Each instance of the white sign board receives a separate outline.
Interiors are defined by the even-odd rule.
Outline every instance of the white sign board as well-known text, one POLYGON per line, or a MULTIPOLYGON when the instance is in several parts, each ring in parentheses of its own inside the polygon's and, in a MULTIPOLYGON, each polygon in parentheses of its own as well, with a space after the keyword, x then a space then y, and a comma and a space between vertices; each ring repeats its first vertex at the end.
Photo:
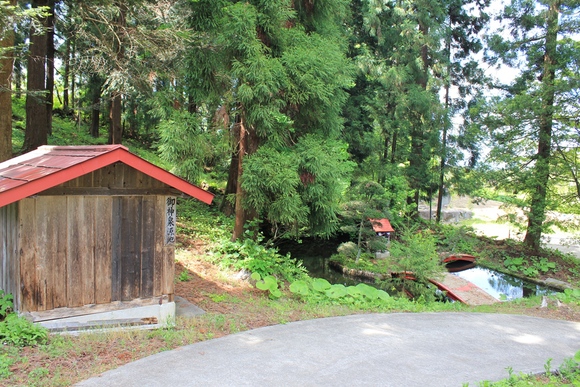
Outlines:
POLYGON ((166 229, 165 236, 165 244, 174 244, 176 239, 176 197, 166 197, 165 204, 165 208, 166 220, 165 225, 166 229))

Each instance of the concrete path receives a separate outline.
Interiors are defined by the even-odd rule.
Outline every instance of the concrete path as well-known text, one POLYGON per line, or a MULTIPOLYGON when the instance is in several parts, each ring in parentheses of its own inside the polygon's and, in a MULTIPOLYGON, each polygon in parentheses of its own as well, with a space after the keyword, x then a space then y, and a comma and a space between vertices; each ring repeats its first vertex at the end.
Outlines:
POLYGON ((580 349, 580 323, 510 315, 463 313, 437 313, 403 314, 385 314, 355 315, 298 322, 261 328, 195 344, 147 357, 82 382, 78 386, 281 386, 462 386, 465 382, 474 387, 482 380, 499 380, 508 377, 507 367, 512 367, 515 372, 534 373, 543 372, 546 361, 551 358, 554 369, 580 349))

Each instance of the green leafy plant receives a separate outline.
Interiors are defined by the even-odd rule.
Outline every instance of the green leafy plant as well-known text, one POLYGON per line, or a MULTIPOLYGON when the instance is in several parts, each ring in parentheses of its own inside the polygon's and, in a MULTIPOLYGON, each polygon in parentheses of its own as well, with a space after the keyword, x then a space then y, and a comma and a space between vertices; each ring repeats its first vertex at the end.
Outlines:
POLYGON ((208 294, 208 296, 213 302, 218 303, 222 302, 226 300, 227 296, 226 294, 219 294, 212 293, 208 294))
POLYGON ((11 310, 12 312, 13 304, 13 298, 11 294, 7 294, 2 290, 0 290, 0 320, 4 319, 11 310))
POLYGON ((179 275, 178 277, 178 281, 182 282, 186 282, 191 280, 191 277, 188 271, 189 270, 184 269, 179 275))
POLYGON ((259 234, 256 240, 250 238, 246 238, 242 241, 238 240, 234 242, 229 241, 222 244, 218 252, 222 254, 221 264, 232 267, 237 270, 245 270, 254 273, 258 273, 263 278, 269 275, 288 281, 292 281, 303 277, 307 275, 307 270, 303 267, 301 262, 292 259, 289 255, 283 256, 275 249, 262 245, 263 236, 259 234))
POLYGON ((258 273, 252 273, 251 278, 256 281, 256 287, 261 290, 269 292, 269 297, 275 299, 279 298, 283 295, 280 290, 278 280, 274 276, 270 275, 263 277, 258 273))
POLYGON ((556 269, 556 264, 553 262, 548 261, 548 259, 544 258, 542 258, 538 260, 534 260, 534 265, 537 269, 543 273, 546 273, 552 270, 552 271, 556 269))
POLYGON ((531 257, 528 259, 521 257, 511 257, 504 260, 504 265, 508 270, 516 272, 520 272, 526 276, 533 278, 539 276, 540 273, 547 273, 556 269, 556 263, 550 261, 546 258, 531 257))
POLYGON ((305 299, 319 302, 324 301, 341 304, 369 308, 373 306, 380 305, 386 306, 395 301, 388 293, 384 291, 363 283, 353 286, 347 286, 340 284, 330 284, 327 280, 320 278, 313 279, 306 279, 298 280, 290 284, 289 288, 291 292, 305 299))
POLYGON ((524 266, 525 260, 525 259, 521 257, 517 257, 515 258, 509 258, 505 259, 504 264, 504 265, 508 270, 516 272, 521 271, 523 266, 524 266))
POLYGON ((1 291, 0 296, 0 327, 0 342, 10 345, 23 346, 37 345, 45 342, 48 336, 47 330, 40 326, 36 325, 24 318, 19 316, 12 311, 13 307, 12 296, 1 291))
POLYGON ((21 346, 31 346, 44 343, 48 337, 48 333, 46 329, 40 326, 34 324, 24 318, 18 316, 14 313, 9 313, 0 325, 0 341, 6 344, 21 346))

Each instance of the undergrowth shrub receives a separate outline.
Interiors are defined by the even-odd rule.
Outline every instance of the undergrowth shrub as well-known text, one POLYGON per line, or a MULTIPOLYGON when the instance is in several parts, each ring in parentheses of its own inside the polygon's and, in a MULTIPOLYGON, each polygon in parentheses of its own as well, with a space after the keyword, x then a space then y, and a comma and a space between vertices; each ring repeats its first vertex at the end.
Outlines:
POLYGON ((437 244, 441 250, 451 253, 455 253, 476 254, 478 251, 481 243, 475 234, 472 228, 464 226, 440 225, 438 232, 437 244))
POLYGON ((13 312, 12 295, 6 294, 0 289, 0 342, 4 344, 19 346, 31 346, 44 343, 48 337, 47 330, 40 326, 35 325, 31 322, 13 312))
MULTIPOLYGON (((273 276, 278 279, 290 282, 307 276, 307 271, 300 261, 295 260, 288 254, 284 256, 280 254, 277 249, 268 247, 261 244, 264 238, 260 233, 255 240, 248 237, 242 240, 230 241, 226 241, 218 248, 217 252, 221 255, 219 259, 220 264, 230 267, 236 270, 245 270, 251 273, 257 273, 263 278, 269 276, 273 276)), ((246 236, 250 235, 250 231, 246 231, 246 236)))

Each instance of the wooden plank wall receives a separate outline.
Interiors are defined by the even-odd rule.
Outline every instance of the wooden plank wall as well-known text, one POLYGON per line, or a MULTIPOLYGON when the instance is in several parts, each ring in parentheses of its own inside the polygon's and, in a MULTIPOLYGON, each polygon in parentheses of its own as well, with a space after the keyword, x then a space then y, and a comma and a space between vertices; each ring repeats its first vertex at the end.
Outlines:
POLYGON ((20 255, 20 272, 23 285, 21 311, 42 311, 62 307, 77 307, 90 304, 99 304, 168 295, 172 300, 174 288, 174 246, 164 246, 164 224, 165 196, 116 196, 112 197, 90 196, 40 196, 21 200, 21 241, 23 248, 20 255))
POLYGON ((17 289, 19 289, 19 279, 18 270, 19 266, 18 253, 18 205, 14 203, 0 208, 0 288, 6 294, 12 293, 14 298, 14 304, 17 305, 19 301, 17 289))

